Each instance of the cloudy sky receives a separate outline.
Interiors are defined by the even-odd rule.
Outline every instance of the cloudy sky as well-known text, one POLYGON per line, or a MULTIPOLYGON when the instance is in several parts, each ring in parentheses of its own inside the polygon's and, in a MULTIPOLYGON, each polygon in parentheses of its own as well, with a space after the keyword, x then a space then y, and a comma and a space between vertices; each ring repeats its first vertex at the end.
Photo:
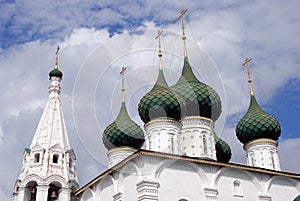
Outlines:
POLYGON ((106 151, 102 146, 101 135, 104 128, 113 120, 119 109, 120 103, 120 79, 119 72, 122 65, 128 66, 126 77, 126 99, 131 117, 142 126, 136 110, 139 100, 151 87, 157 76, 157 54, 155 34, 158 29, 165 30, 162 42, 164 50, 164 63, 167 80, 170 85, 175 83, 182 66, 180 32, 180 23, 176 20, 182 7, 188 9, 186 25, 186 32, 188 39, 188 53, 198 78, 214 87, 222 98, 223 114, 217 122, 217 134, 231 145, 233 154, 231 162, 245 164, 245 153, 235 136, 235 126, 247 109, 249 102, 249 93, 245 69, 240 66, 246 56, 253 58, 251 65, 252 76, 256 97, 263 109, 277 118, 281 124, 282 132, 279 142, 279 153, 282 170, 292 172, 300 173, 300 135, 298 131, 298 116, 300 112, 300 19, 299 12, 300 2, 296 0, 284 1, 275 0, 229 1, 164 1, 106 1, 102 0, 85 2, 75 0, 38 2, 31 0, 0 0, 0 80, 3 92, 0 99, 0 200, 11 200, 14 183, 18 176, 21 166, 23 150, 29 146, 47 99, 49 82, 48 73, 54 67, 56 46, 60 44, 60 68, 64 73, 61 98, 70 141, 77 155, 77 169, 78 179, 81 186, 102 172, 106 167, 106 151))

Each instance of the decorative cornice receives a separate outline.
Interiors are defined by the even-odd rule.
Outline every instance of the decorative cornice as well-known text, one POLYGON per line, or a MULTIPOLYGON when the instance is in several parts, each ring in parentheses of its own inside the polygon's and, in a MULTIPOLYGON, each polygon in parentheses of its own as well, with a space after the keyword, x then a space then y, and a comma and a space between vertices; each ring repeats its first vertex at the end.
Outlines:
POLYGON ((169 118, 157 118, 155 119, 150 121, 144 125, 144 128, 150 125, 151 124, 158 122, 165 122, 178 124, 180 127, 181 123, 179 121, 169 118))
POLYGON ((244 150, 247 150, 250 146, 258 144, 271 144, 275 146, 276 147, 278 146, 278 142, 274 140, 266 138, 259 138, 261 139, 256 139, 251 141, 247 143, 243 146, 244 150))

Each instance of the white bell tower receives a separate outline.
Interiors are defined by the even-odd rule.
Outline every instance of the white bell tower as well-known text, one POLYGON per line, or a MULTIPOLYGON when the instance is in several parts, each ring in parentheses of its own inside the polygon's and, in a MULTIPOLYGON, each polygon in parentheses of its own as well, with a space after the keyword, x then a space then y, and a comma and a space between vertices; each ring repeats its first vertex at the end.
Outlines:
POLYGON ((77 179, 75 171, 75 163, 76 157, 74 151, 70 147, 68 136, 64 120, 60 97, 60 84, 63 74, 58 68, 58 58, 59 46, 56 53, 56 64, 54 69, 49 74, 50 78, 49 97, 45 108, 33 138, 30 148, 25 148, 23 156, 23 163, 19 177, 16 182, 13 196, 15 201, 67 201, 71 200, 71 192, 76 190, 78 188, 77 179))

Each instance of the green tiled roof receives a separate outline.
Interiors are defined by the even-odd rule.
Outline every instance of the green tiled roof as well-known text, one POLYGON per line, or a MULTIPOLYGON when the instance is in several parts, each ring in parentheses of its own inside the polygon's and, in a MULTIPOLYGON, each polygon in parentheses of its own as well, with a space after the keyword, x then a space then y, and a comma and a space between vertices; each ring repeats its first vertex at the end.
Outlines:
POLYGON ((108 150, 118 147, 131 147, 137 149, 141 148, 144 142, 144 134, 142 129, 136 123, 132 121, 127 112, 126 107, 124 102, 122 102, 122 104, 120 112, 118 116, 115 121, 105 128, 102 138, 103 142, 105 146, 108 150))
POLYGON ((62 78, 63 76, 63 74, 59 69, 55 68, 51 71, 50 71, 49 75, 50 79, 52 77, 57 77, 62 78))
POLYGON ((251 98, 250 104, 247 112, 245 116, 241 119, 236 127, 236 134, 238 138, 241 142, 245 144, 250 141, 253 140, 262 138, 266 138, 276 140, 279 138, 281 131, 280 125, 278 121, 272 116, 263 111, 257 102, 254 95, 252 95, 251 98))
POLYGON ((182 71, 182 75, 178 81, 171 89, 177 94, 184 99, 186 106, 186 116, 200 116, 208 118, 216 121, 220 115, 222 110, 220 97, 218 95, 211 87, 199 81, 194 75, 190 65, 186 57, 184 60, 184 66, 182 71))
POLYGON ((184 103, 180 97, 175 93, 171 91, 166 82, 163 73, 160 69, 157 81, 152 90, 145 95, 140 101, 138 107, 139 114, 141 119, 145 124, 151 120, 158 118, 169 118, 177 120, 181 120, 181 115, 185 113, 181 111, 184 107, 184 103))
POLYGON ((231 158, 232 155, 230 146, 223 140, 220 138, 215 134, 215 143, 216 153, 217 161, 222 162, 229 162, 231 158))

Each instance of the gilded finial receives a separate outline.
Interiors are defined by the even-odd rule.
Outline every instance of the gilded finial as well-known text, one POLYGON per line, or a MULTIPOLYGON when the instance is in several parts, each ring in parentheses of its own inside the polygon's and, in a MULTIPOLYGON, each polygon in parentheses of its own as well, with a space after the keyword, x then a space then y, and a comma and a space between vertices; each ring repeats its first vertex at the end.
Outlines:
POLYGON ((120 72, 122 79, 122 90, 121 88, 122 94, 122 102, 125 102, 125 91, 124 80, 124 76, 125 70, 128 68, 123 66, 122 67, 121 72, 120 72))
POLYGON ((61 47, 57 46, 57 50, 55 54, 56 54, 56 57, 55 68, 58 69, 58 56, 60 48, 61 47))
POLYGON ((244 64, 243 62, 242 66, 246 66, 248 78, 248 82, 250 87, 250 93, 253 97, 254 93, 252 83, 252 81, 250 73, 249 62, 252 61, 252 58, 246 58, 244 64))
POLYGON ((184 45, 184 57, 187 57, 186 40, 186 37, 184 29, 185 29, 184 18, 184 16, 187 11, 187 9, 182 9, 180 13, 180 16, 176 19, 178 20, 182 19, 182 38, 184 45))
POLYGON ((160 37, 163 32, 162 30, 159 30, 157 36, 156 35, 155 39, 158 39, 159 52, 158 55, 160 62, 159 66, 161 71, 162 69, 162 57, 161 44, 160 37))

